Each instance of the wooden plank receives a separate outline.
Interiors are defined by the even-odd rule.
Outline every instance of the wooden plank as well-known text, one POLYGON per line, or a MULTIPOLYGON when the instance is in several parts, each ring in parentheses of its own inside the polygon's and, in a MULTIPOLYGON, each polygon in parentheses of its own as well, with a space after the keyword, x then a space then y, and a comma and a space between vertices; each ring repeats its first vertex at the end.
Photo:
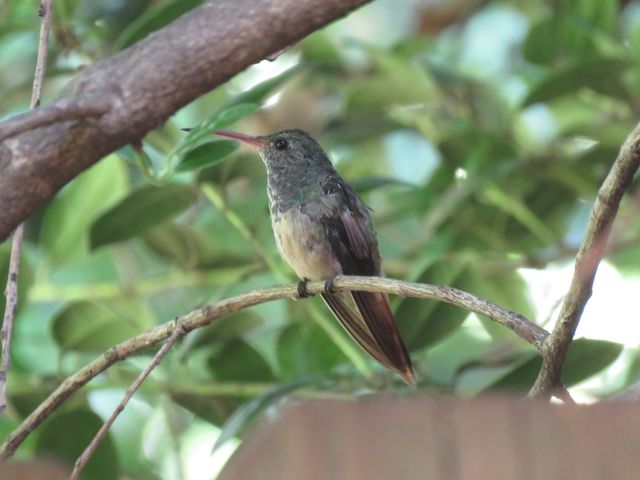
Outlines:
POLYGON ((286 480, 344 479, 348 480, 417 479, 449 480, 464 479, 518 480, 527 479, 572 479, 589 480, 638 478, 640 467, 640 406, 626 403, 611 403, 572 407, 501 397, 484 398, 470 401, 433 401, 422 397, 372 396, 349 401, 332 400, 293 402, 281 410, 275 420, 262 425, 240 446, 220 475, 221 480, 273 479, 286 480))

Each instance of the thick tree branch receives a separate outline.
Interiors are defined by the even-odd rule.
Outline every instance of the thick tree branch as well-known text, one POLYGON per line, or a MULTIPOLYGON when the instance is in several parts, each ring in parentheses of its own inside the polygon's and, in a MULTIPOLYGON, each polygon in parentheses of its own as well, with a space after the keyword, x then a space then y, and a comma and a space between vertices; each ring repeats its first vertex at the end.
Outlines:
MULTIPOLYGON (((13 235, 7 281, 5 291, 6 302, 1 333, 1 341, 2 357, 0 363, 0 414, 4 411, 7 405, 6 396, 6 387, 11 363, 10 359, 13 325, 18 303, 18 284, 23 236, 23 224, 19 223, 13 235)), ((42 0, 38 14, 42 17, 35 70, 30 105, 30 114, 37 117, 37 109, 41 99, 48 54, 49 38, 53 0, 42 0)))
MULTIPOLYGON (((259 289, 220 301, 189 313, 127 340, 109 350, 97 359, 66 379, 45 401, 36 408, 8 438, 0 451, 0 460, 9 458, 29 434, 73 393, 112 365, 171 336, 177 322, 185 333, 208 325, 215 320, 225 315, 259 304, 285 298, 298 298, 297 285, 287 285, 259 289)), ((356 291, 385 292, 402 296, 442 301, 484 316, 509 328, 540 351, 549 333, 524 317, 476 296, 451 287, 414 283, 377 277, 340 276, 335 278, 334 287, 337 291, 351 290, 356 291)), ((307 289, 310 294, 317 294, 324 291, 324 282, 315 282, 307 284, 307 289)))
POLYGON ((63 97, 81 101, 98 98, 105 99, 111 106, 110 111, 94 121, 61 122, 8 138, 0 144, 0 240, 4 240, 15 227, 74 177, 109 153, 129 143, 136 143, 148 132, 160 125, 177 110, 251 65, 288 46, 332 21, 345 15, 369 0, 218 0, 199 7, 129 48, 107 59, 83 69, 64 91, 63 97))
POLYGON ((577 254, 572 281, 562 306, 557 322, 551 335, 545 343, 543 350, 543 365, 535 383, 530 392, 530 396, 549 396, 553 390, 562 385, 562 371, 568 350, 585 306, 591 295, 593 283, 598 266, 603 256, 610 230, 616 215, 623 196, 632 183, 634 176, 640 165, 640 124, 638 124, 625 141, 610 171, 600 189, 592 209, 584 239, 577 254))

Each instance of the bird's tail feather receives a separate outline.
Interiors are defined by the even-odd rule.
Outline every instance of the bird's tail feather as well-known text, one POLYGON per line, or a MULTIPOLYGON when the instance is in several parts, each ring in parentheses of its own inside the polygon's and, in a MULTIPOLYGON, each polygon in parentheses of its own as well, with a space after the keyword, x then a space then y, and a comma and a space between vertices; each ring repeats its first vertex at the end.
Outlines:
POLYGON ((383 365, 400 374, 408 384, 415 385, 415 379, 411 361, 400 335, 386 296, 380 293, 348 292, 322 294, 322 298, 346 330, 359 345, 383 365))

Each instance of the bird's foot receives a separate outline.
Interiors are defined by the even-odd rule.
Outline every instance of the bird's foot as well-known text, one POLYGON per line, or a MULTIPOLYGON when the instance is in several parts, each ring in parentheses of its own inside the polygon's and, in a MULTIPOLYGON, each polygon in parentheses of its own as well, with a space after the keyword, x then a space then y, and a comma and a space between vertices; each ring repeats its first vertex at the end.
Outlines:
POLYGON ((307 289, 307 284, 309 281, 308 277, 303 279, 303 280, 298 283, 297 290, 298 298, 305 298, 310 296, 310 295, 307 289))
POLYGON ((335 293, 334 284, 335 277, 333 277, 325 281, 324 288, 325 293, 332 294, 330 293, 335 293))

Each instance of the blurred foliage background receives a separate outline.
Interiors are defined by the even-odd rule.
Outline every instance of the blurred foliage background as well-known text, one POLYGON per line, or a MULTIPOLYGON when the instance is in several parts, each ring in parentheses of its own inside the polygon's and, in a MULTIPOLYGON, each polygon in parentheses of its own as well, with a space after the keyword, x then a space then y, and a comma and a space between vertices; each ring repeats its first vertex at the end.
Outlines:
MULTIPOLYGON (((9 389, 11 408, 0 420, 2 439, 67 376, 116 343, 196 307, 254 288, 297 280, 277 255, 268 217, 264 167, 255 152, 225 140, 214 140, 205 132, 224 126, 257 135, 292 126, 307 129, 321 141, 342 174, 372 207, 387 276, 459 287, 523 314, 550 329, 571 274, 571 267, 596 191, 640 111, 640 2, 611 0, 521 1, 379 0, 290 48, 275 61, 264 61, 194 102, 145 138, 140 151, 127 146, 80 175, 28 222, 9 389), (187 136, 180 128, 201 125, 187 136)), ((270 303, 235 314, 185 338, 152 374, 85 469, 87 479, 210 479, 254 419, 285 396, 344 397, 393 390, 411 393, 399 380, 373 363, 348 339, 318 299, 270 303)), ((541 363, 532 348, 505 329, 456 308, 433 302, 392 298, 394 309, 422 380, 418 392, 434 397, 469 396, 498 389, 526 393, 541 363)), ((623 204, 584 320, 566 366, 566 382, 579 400, 596 400, 620 390, 640 377, 638 313, 633 300, 640 285, 638 193, 634 188, 623 204)), ((79 68, 117 52, 203 2, 191 0, 56 0, 44 102, 53 98, 79 68)), ((72 462, 152 355, 151 351, 116 365, 68 400, 19 450, 20 457, 48 454, 72 462)), ((5 117, 28 108, 38 37, 37 1, 5 0, 0 5, 0 116, 5 117)), ((6 279, 9 243, 0 244, 0 275, 6 279)))

